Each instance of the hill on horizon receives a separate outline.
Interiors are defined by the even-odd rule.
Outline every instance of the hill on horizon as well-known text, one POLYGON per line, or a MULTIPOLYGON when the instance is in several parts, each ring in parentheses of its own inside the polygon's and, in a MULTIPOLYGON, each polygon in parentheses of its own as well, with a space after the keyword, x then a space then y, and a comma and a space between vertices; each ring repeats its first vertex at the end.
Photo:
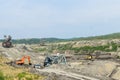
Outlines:
MULTIPOLYGON (((105 35, 97 36, 84 37, 76 38, 65 39, 55 38, 34 38, 28 39, 30 38, 26 39, 13 39, 12 42, 16 44, 16 43, 21 44, 34 44, 47 43, 60 42, 73 41, 86 40, 93 40, 106 39, 120 39, 120 32, 118 33, 114 33, 105 35)), ((0 42, 3 42, 3 39, 1 39, 0 42)))

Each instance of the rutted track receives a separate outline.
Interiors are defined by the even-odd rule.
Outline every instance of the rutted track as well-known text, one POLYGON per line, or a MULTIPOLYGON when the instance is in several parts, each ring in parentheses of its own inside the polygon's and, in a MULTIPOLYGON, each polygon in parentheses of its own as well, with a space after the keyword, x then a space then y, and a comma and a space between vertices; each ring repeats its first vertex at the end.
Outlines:
POLYGON ((94 78, 82 75, 74 73, 62 71, 63 70, 53 69, 36 69, 37 71, 42 72, 55 73, 55 74, 69 77, 80 80, 100 80, 95 78, 94 78))
MULTIPOLYGON (((32 61, 36 62, 40 61, 39 56, 40 58, 40 54, 32 52, 30 52, 21 48, 21 45, 20 47, 16 46, 18 47, 10 48, 4 48, 0 47, 0 51, 2 55, 3 55, 9 59, 14 60, 19 57, 22 57, 24 55, 30 55, 32 60, 32 61)), ((59 70, 55 69, 57 70, 53 69, 49 69, 46 68, 42 69, 38 69, 36 70, 40 72, 55 73, 57 75, 61 75, 69 77, 80 80, 100 80, 98 79, 94 79, 96 78, 88 77, 83 75, 75 74, 77 73, 66 72, 62 70, 59 70)))
MULTIPOLYGON (((67 72, 68 67, 64 66, 66 68, 65 70, 60 67, 60 70, 57 66, 57 69, 50 68, 38 69, 37 70, 38 72, 49 73, 55 73, 56 75, 60 75, 72 78, 79 80, 100 80, 102 77, 102 80, 106 77, 110 78, 109 77, 105 75, 110 75, 112 71, 117 67, 115 66, 120 64, 118 63, 115 61, 115 62, 111 60, 97 60, 93 62, 90 63, 92 64, 87 65, 86 62, 82 62, 84 63, 80 65, 74 65, 70 66, 69 72, 67 72), (94 77, 98 77, 100 79, 92 78, 94 77), (81 74, 85 74, 86 75, 81 75, 81 74), (88 77, 91 76, 93 77, 88 77), (72 71, 73 70, 75 71, 72 71), (88 75, 90 76, 87 76, 88 75)), ((23 46, 19 46, 21 45, 17 46, 16 46, 12 48, 6 48, 0 47, 0 55, 2 55, 6 57, 11 60, 16 60, 14 59, 20 58, 25 55, 29 55, 31 58, 31 62, 32 60, 33 64, 37 64, 42 63, 45 58, 45 56, 41 56, 41 54, 39 53, 37 53, 24 49, 23 46)), ((114 78, 114 74, 113 73, 110 77, 111 79, 113 75, 114 78)), ((117 74, 119 74, 119 72, 120 70, 119 70, 117 74)), ((117 78, 115 75, 115 79, 117 78)), ((88 64, 88 61, 87 62, 88 64)))

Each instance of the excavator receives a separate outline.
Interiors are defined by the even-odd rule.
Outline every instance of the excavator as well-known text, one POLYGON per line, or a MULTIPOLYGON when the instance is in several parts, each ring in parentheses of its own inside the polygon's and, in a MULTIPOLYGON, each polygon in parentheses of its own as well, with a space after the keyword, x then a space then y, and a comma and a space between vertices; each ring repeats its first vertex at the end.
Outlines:
POLYGON ((21 59, 16 61, 16 64, 19 65, 23 65, 25 61, 25 59, 28 59, 29 65, 32 65, 30 60, 30 56, 23 56, 21 59))
POLYGON ((32 64, 30 60, 30 56, 23 56, 21 59, 13 61, 7 62, 5 63, 7 64, 14 67, 18 68, 22 67, 26 67, 27 68, 31 66, 32 64), (25 60, 28 59, 29 66, 28 64, 25 64, 25 60))

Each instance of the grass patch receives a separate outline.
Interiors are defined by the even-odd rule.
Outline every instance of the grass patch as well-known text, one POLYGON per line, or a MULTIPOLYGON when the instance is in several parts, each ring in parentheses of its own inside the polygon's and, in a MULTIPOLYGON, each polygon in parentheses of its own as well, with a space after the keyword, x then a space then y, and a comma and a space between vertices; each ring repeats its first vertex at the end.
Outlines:
POLYGON ((63 53, 67 50, 73 51, 71 52, 74 53, 80 53, 84 51, 87 52, 93 52, 97 50, 98 51, 111 52, 116 52, 119 45, 116 43, 113 42, 109 43, 105 45, 91 46, 76 47, 73 46, 75 45, 71 43, 63 44, 52 44, 48 46, 44 47, 41 48, 41 47, 34 48, 34 51, 37 52, 44 52, 53 53, 55 50, 59 52, 63 53))
POLYGON ((73 48, 71 49, 75 51, 75 53, 79 53, 80 51, 93 52, 97 50, 102 51, 109 52, 113 52, 117 51, 117 46, 119 46, 115 43, 111 42, 111 43, 106 45, 100 46, 86 46, 77 48, 73 48), (110 47, 111 47, 111 48, 110 49, 110 47))
POLYGON ((0 70, 0 80, 5 80, 5 78, 2 72, 0 70))
POLYGON ((17 76, 18 79, 21 80, 23 79, 28 80, 44 80, 45 77, 34 74, 33 74, 26 72, 21 72, 23 73, 19 73, 17 76))
POLYGON ((40 75, 34 74, 28 72, 28 69, 19 68, 15 68, 4 63, 7 61, 8 63, 9 60, 4 57, 1 57, 0 55, 0 64, 1 62, 0 69, 0 80, 44 80, 45 77, 40 75), (1 67, 1 65, 2 65, 2 66, 1 67))
POLYGON ((46 51, 46 48, 34 48, 33 51, 37 53, 37 52, 41 52, 46 51))

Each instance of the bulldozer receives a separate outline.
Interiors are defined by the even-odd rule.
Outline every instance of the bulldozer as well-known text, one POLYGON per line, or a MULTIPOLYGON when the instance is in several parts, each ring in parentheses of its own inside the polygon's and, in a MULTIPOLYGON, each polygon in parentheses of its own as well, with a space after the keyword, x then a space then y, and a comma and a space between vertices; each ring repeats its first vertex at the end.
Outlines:
POLYGON ((11 39, 12 39, 10 35, 7 37, 5 34, 4 36, 5 40, 2 42, 2 46, 5 48, 9 48, 13 46, 12 45, 11 39))

